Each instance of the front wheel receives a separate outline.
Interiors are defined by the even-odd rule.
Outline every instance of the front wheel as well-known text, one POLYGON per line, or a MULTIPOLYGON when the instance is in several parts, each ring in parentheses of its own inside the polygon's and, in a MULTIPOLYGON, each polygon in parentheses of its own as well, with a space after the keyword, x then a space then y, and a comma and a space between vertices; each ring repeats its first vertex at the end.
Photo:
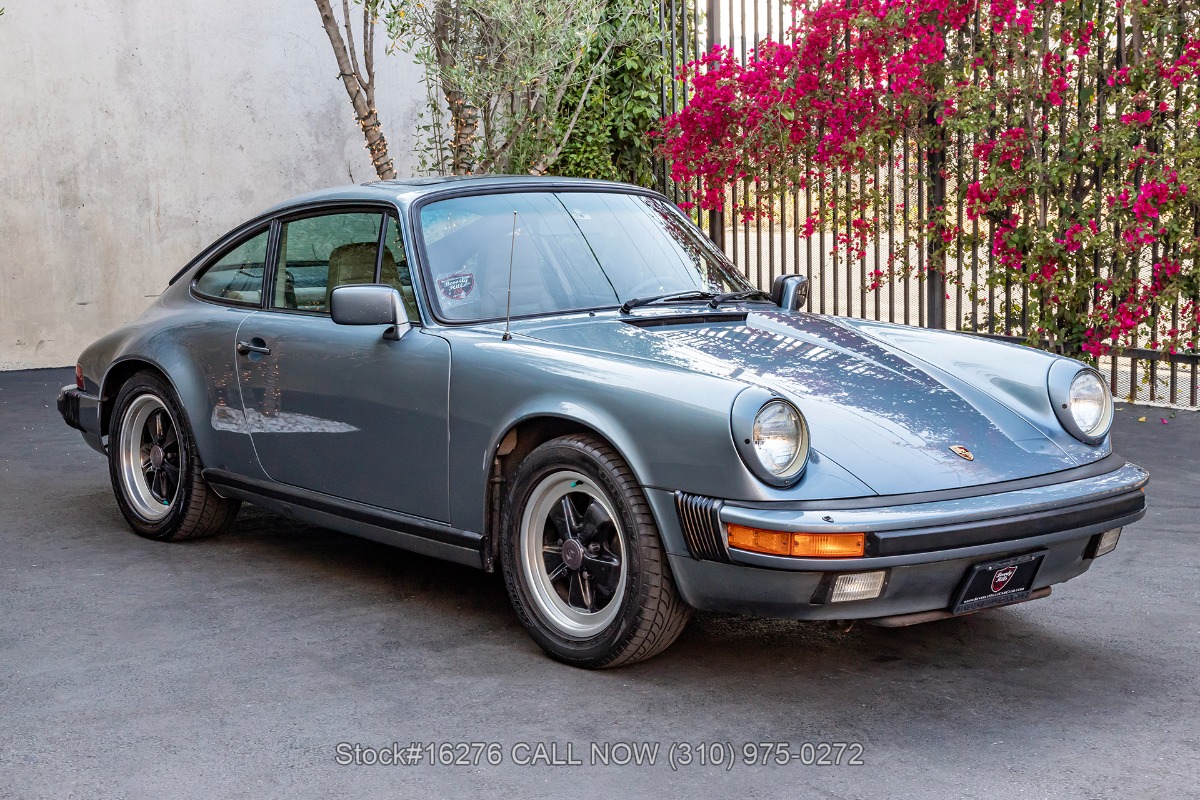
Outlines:
POLYGON ((505 509, 501 547, 502 568, 513 607, 536 642, 551 656, 563 662, 587 668, 614 667, 646 659, 662 651, 677 638, 691 614, 673 583, 652 514, 630 467, 605 443, 592 436, 574 435, 551 440, 534 450, 519 467, 505 509))
POLYGON ((225 528, 236 515, 240 502, 219 497, 201 477, 201 467, 190 425, 172 388, 155 374, 144 372, 136 375, 123 385, 115 401, 108 444, 110 475, 117 502, 130 527, 139 535, 162 541, 179 541, 212 535, 225 528))

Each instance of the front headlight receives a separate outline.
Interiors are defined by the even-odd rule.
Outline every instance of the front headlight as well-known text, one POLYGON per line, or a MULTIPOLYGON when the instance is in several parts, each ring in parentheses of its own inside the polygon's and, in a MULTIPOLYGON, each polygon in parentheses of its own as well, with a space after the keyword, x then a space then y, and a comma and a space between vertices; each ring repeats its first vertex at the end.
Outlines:
POLYGON ((786 477, 792 472, 803 445, 803 425, 798 411, 785 401, 777 400, 768 403, 762 407, 755 417, 752 429, 752 443, 759 461, 768 472, 777 477, 786 477))
POLYGON ((1090 445, 1099 444, 1108 434, 1113 418, 1113 405, 1110 392, 1098 372, 1088 367, 1081 368, 1077 362, 1062 359, 1052 364, 1048 378, 1048 388, 1055 413, 1063 427, 1076 438, 1090 445))
POLYGON ((1079 429, 1089 436, 1093 436, 1107 428, 1111 411, 1107 389, 1099 376, 1092 371, 1080 371, 1072 381, 1069 393, 1069 409, 1079 429))
POLYGON ((808 460, 809 448, 807 424, 799 410, 791 403, 760 389, 751 389, 742 393, 735 402, 732 415, 732 430, 738 451, 745 464, 756 477, 768 484, 783 487, 793 484, 802 473, 808 460))

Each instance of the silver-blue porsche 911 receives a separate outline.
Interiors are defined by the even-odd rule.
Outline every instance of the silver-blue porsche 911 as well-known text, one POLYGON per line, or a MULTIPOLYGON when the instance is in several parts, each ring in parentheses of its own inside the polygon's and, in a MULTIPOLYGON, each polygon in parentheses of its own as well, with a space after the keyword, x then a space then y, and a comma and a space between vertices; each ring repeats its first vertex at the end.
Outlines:
POLYGON ((537 643, 555 659, 592 669, 627 664, 659 653, 677 637, 693 609, 900 626, 1040 598, 1114 548, 1123 527, 1144 516, 1146 472, 1112 453, 1109 436, 1114 404, 1103 379, 1088 365, 1052 354, 966 335, 806 313, 808 287, 800 275, 777 278, 770 295, 754 289, 665 196, 623 185, 565 179, 492 177, 393 181, 318 192, 281 204, 228 233, 188 264, 144 315, 88 347, 58 401, 62 417, 107 457, 116 500, 133 531, 155 540, 178 541, 217 533, 233 520, 241 500, 319 525, 503 574, 514 609, 537 643))

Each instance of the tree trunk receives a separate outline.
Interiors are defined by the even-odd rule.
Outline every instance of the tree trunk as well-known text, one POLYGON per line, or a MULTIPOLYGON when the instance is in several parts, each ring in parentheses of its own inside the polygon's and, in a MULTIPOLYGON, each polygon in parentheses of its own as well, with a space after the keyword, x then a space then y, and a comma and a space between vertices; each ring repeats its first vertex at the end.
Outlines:
POLYGON ((474 144, 478 128, 479 116, 478 109, 466 101, 460 92, 447 89, 444 93, 451 113, 452 121, 451 165, 452 175, 471 175, 475 168, 474 144))
MULTIPOLYGON (((442 79, 441 86, 451 117, 452 140, 450 154, 452 175, 470 175, 475 169, 475 144, 479 120, 479 109, 469 102, 460 91, 442 79)), ((433 13, 433 44, 440 72, 443 76, 449 74, 455 66, 458 41, 462 32, 457 11, 448 0, 436 0, 433 13)))
MULTIPOLYGON (((368 73, 365 78, 358 68, 357 59, 353 58, 353 40, 348 48, 330 4, 330 0, 315 0, 320 13, 323 25, 331 44, 339 69, 339 73, 354 109, 356 120, 363 134, 373 167, 381 180, 388 180, 396 177, 393 161, 389 156, 388 147, 374 103, 374 78, 371 66, 373 57, 373 37, 364 29, 364 57, 368 73)), ((364 13, 364 25, 371 24, 364 13)), ((346 23, 348 33, 350 21, 347 16, 346 23)))

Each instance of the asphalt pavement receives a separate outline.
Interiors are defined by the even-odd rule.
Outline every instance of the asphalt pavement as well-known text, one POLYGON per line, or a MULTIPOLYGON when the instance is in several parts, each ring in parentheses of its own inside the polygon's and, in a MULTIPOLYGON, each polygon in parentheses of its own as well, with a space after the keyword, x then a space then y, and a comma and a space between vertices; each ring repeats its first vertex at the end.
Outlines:
POLYGON ((62 423, 53 405, 58 388, 73 380, 70 369, 0 373, 0 798, 38 798, 705 798, 1180 798, 1200 796, 1200 414, 1118 404, 1116 450, 1151 471, 1148 516, 1125 532, 1116 551, 1045 600, 898 631, 699 614, 665 655, 632 667, 602 672, 579 671, 548 660, 519 627, 498 577, 243 508, 235 532, 191 544, 162 544, 139 538, 127 528, 112 497, 105 460, 62 423))

